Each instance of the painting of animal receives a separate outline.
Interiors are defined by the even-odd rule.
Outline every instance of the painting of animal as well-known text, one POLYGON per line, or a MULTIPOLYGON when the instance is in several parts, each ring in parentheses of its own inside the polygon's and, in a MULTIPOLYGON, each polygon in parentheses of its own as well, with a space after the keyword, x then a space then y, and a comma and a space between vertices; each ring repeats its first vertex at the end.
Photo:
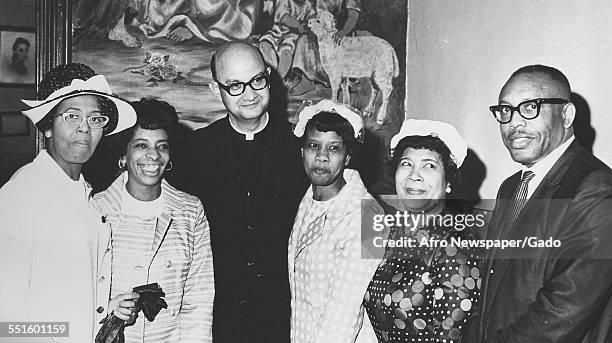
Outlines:
POLYGON ((346 105, 350 103, 347 78, 370 78, 371 94, 368 104, 361 114, 366 117, 374 113, 377 94, 382 92, 382 103, 376 114, 376 123, 382 125, 386 116, 389 98, 393 88, 392 82, 394 77, 398 77, 400 72, 398 61, 394 48, 384 39, 371 35, 366 36, 344 37, 339 44, 334 42, 334 36, 337 31, 335 18, 329 11, 319 11, 315 17, 309 20, 308 25, 311 31, 317 38, 321 63, 329 78, 332 92, 332 99, 337 101, 339 88, 342 87, 343 101, 346 105))

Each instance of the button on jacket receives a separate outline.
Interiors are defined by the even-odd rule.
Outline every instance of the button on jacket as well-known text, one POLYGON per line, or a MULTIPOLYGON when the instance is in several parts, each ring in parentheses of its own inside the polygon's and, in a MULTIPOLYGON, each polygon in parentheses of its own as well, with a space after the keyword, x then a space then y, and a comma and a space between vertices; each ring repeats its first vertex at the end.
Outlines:
POLYGON ((291 341, 295 343, 319 343, 327 342, 342 343, 354 342, 360 332, 364 318, 363 298, 369 283, 380 261, 376 259, 363 258, 361 236, 362 216, 378 215, 383 213, 382 208, 367 191, 357 171, 346 168, 343 175, 347 183, 334 198, 325 201, 325 209, 318 206, 321 202, 314 202, 312 186, 308 189, 301 202, 289 243, 288 260, 292 300, 291 341))
POLYGON ((559 248, 511 249, 493 249, 489 252, 487 270, 493 269, 493 273, 487 273, 483 283, 483 297, 478 315, 473 317, 466 340, 470 342, 505 342, 603 343, 612 341, 612 262, 612 170, 574 141, 556 162, 529 199, 514 222, 513 226, 504 232, 502 227, 510 209, 513 193, 520 181, 521 173, 517 173, 504 181, 498 193, 495 211, 490 223, 487 239, 523 239, 528 236, 543 240, 551 237, 560 241, 559 248))
POLYGON ((126 171, 105 191, 95 195, 94 199, 111 230, 112 260, 112 272, 111 293, 113 297, 137 286, 157 282, 165 293, 165 298, 168 308, 162 309, 153 322, 149 322, 141 312, 135 324, 125 328, 125 342, 211 342, 212 311, 214 292, 213 264, 208 225, 201 203, 197 198, 176 189, 163 180, 161 196, 165 207, 160 216, 156 218, 142 218, 137 216, 122 214, 121 207, 124 186, 127 176, 126 171))
POLYGON ((40 321, 69 322, 69 338, 56 338, 60 342, 92 342, 100 326, 97 322, 105 317, 109 299, 110 259, 108 254, 109 232, 101 223, 99 214, 90 206, 89 199, 90 188, 82 178, 74 182, 60 167, 46 151, 42 150, 34 160, 15 173, 10 181, 0 189, 0 273, 2 280, 0 284, 0 321, 40 321), (102 314, 96 311, 99 307, 103 307, 102 314))

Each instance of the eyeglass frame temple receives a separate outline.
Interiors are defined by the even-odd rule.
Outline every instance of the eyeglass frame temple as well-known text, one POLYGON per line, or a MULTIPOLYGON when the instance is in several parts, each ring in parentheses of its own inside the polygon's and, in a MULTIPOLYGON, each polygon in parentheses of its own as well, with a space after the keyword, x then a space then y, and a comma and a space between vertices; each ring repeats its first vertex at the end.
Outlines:
POLYGON ((63 112, 60 114, 58 114, 53 117, 62 117, 62 121, 67 125, 71 127, 77 127, 81 126, 84 121, 86 121, 89 127, 92 128, 99 129, 103 129, 110 121, 110 117, 105 115, 97 115, 94 117, 105 117, 106 121, 104 125, 100 127, 92 127, 91 123, 89 121, 90 117, 91 118, 95 116, 90 116, 88 117, 84 115, 83 114, 83 118, 81 121, 78 125, 75 125, 69 124, 64 116, 64 114, 70 113, 82 115, 82 114, 71 112, 63 112))
POLYGON ((232 96, 239 96, 243 94, 246 90, 247 86, 252 88, 254 90, 260 90, 264 88, 270 84, 270 72, 269 67, 266 67, 263 72, 263 75, 266 80, 266 86, 263 87, 259 89, 255 89, 252 85, 252 82, 259 76, 254 76, 252 79, 247 82, 235 82, 243 85, 242 91, 240 94, 232 95, 228 89, 232 86, 230 85, 226 85, 221 82, 215 78, 213 79, 218 85, 218 86, 232 96))
POLYGON ((513 117, 514 112, 517 111, 522 118, 526 120, 532 120, 538 117, 540 113, 541 104, 566 104, 570 102, 569 100, 561 98, 537 98, 535 99, 526 100, 520 103, 516 107, 509 105, 493 105, 488 107, 490 111, 496 120, 501 124, 506 124, 511 122, 513 117), (535 102, 537 106, 537 112, 535 116, 530 118, 527 118, 521 113, 520 108, 524 103, 535 102), (506 106, 510 107, 511 111, 510 117, 508 121, 504 122, 500 121, 495 114, 495 110, 493 108, 500 106, 506 106))

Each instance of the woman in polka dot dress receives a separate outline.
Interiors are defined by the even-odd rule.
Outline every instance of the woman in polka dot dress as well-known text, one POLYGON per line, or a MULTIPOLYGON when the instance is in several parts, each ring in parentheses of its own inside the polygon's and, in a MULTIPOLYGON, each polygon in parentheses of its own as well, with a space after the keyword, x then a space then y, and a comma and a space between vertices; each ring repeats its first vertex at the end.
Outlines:
POLYGON ((396 146, 392 161, 396 167, 395 180, 398 199, 391 213, 404 212, 423 215, 416 225, 408 225, 404 222, 391 229, 390 240, 413 242, 411 247, 388 248, 365 294, 364 302, 373 330, 379 342, 456 342, 460 340, 461 331, 480 293, 481 282, 477 251, 452 244, 453 239, 475 239, 470 230, 460 225, 449 225, 450 221, 439 218, 457 218, 445 206, 446 194, 451 191, 451 184, 457 174, 457 170, 466 156, 467 144, 453 127, 446 123, 423 120, 410 120, 405 122, 400 133, 391 141, 392 149, 396 146))

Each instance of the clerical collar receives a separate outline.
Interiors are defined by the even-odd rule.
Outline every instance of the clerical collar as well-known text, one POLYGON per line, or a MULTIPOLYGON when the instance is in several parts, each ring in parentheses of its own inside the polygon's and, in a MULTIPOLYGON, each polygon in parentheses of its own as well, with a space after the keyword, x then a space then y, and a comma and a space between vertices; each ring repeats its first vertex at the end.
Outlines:
POLYGON ((246 132, 240 129, 235 125, 234 120, 231 115, 228 115, 229 120, 230 124, 235 131, 241 134, 245 135, 245 140, 246 140, 250 141, 254 139, 254 135, 262 131, 267 125, 269 120, 269 116, 267 112, 265 112, 262 116, 262 120, 260 121, 260 125, 254 130, 251 132, 246 132))

